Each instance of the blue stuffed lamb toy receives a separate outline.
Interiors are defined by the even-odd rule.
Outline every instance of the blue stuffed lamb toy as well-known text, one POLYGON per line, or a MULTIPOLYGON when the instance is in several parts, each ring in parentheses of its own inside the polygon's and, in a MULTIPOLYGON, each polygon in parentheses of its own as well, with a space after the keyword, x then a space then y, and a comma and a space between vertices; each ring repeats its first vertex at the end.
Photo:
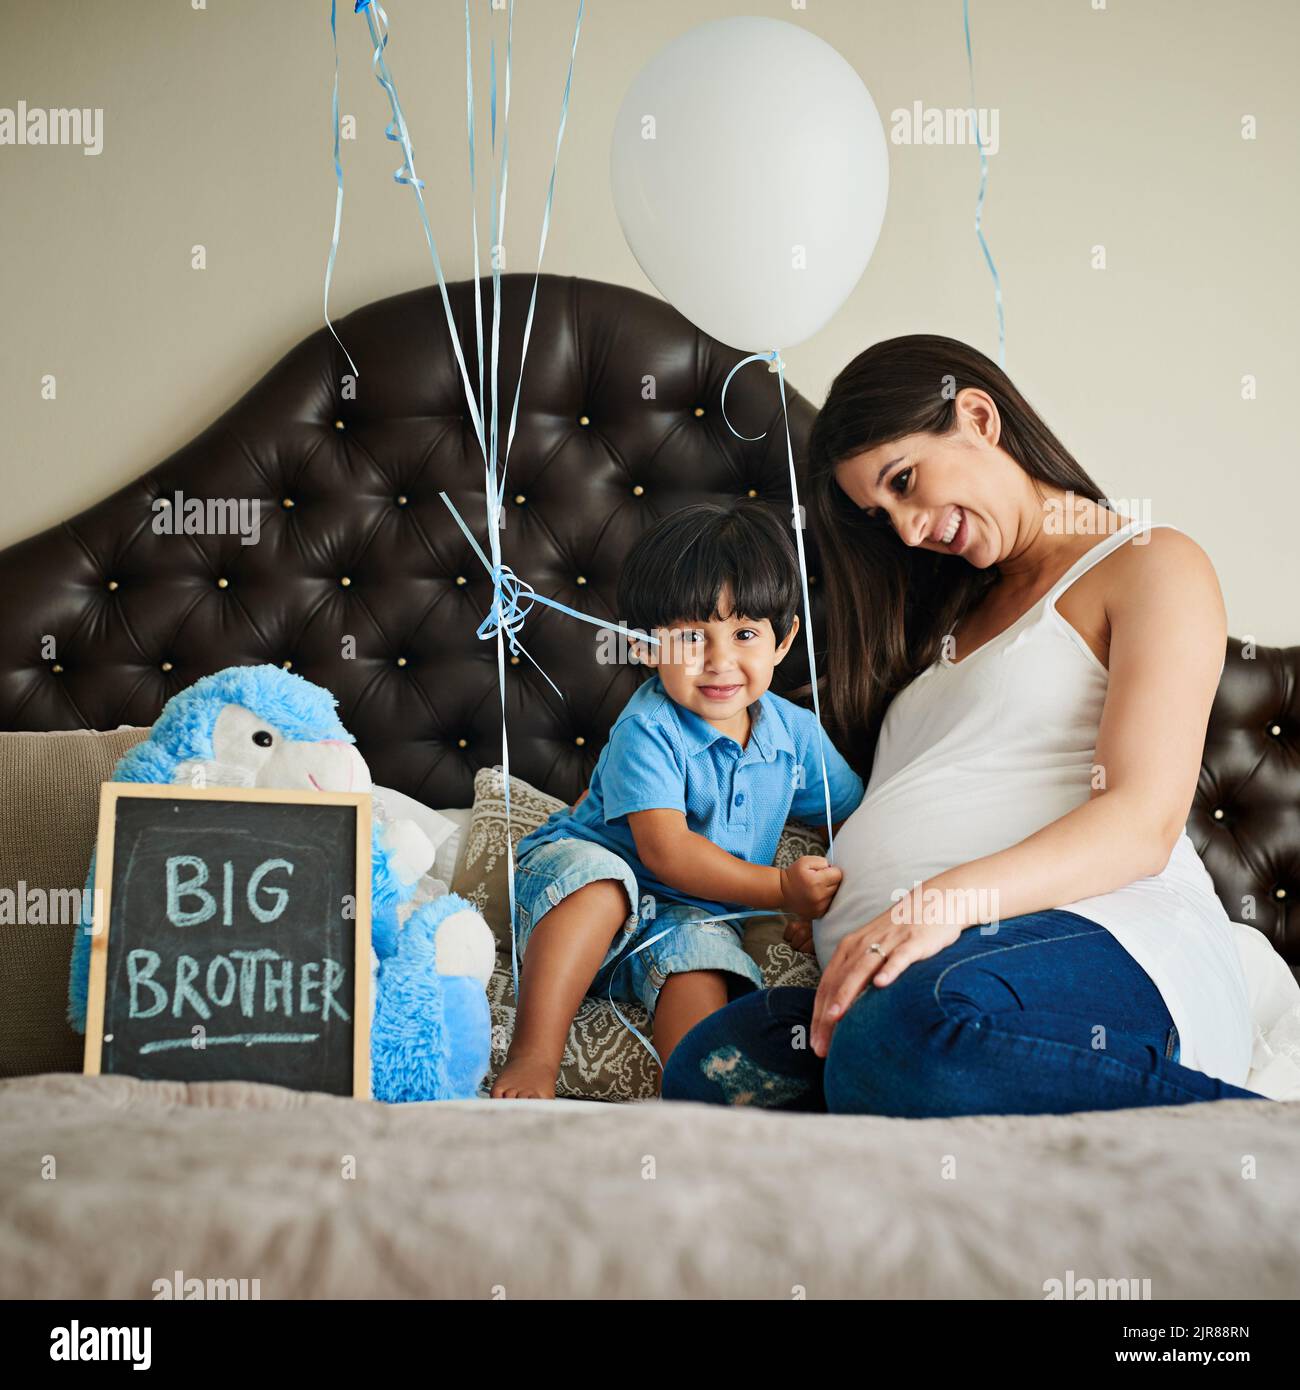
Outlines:
MULTIPOLYGON (((372 865, 372 1094, 387 1103, 475 1097, 489 1066, 490 1014, 485 991, 495 950, 488 925, 468 901, 449 893, 421 902, 430 889, 422 881, 435 856, 427 837, 413 821, 386 819, 375 801, 372 865)), ((370 791, 369 769, 339 719, 331 692, 274 665, 232 667, 201 679, 169 700, 149 736, 119 760, 111 780, 189 786, 230 786, 329 791, 370 791)), ((69 1018, 76 1031, 85 1032, 92 924, 84 919, 76 931, 69 978, 69 1018)), ((92 857, 84 902, 90 904, 95 871, 92 857)))

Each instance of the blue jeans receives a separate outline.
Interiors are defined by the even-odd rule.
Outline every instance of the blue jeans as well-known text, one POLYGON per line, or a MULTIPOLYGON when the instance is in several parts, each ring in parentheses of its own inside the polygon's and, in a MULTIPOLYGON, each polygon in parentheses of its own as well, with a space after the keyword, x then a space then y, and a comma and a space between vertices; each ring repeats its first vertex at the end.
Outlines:
POLYGON ((835 1027, 826 1059, 816 1057, 809 1044, 815 990, 777 987, 738 999, 698 1024, 672 1051, 663 1078, 662 1098, 796 1110, 906 1117, 1055 1113, 1168 1105, 1229 1098, 1265 1098, 1179 1064, 1179 1042, 1171 1016, 1150 977, 1107 930, 1075 913, 1056 909, 1005 920, 989 935, 972 926, 934 957, 914 962, 889 986, 864 989, 835 1027))

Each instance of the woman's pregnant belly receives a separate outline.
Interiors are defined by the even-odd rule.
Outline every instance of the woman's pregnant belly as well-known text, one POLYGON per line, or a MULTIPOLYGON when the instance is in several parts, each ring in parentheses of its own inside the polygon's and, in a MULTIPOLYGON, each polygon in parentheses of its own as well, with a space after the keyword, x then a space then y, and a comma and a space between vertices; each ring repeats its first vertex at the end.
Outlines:
MULTIPOLYGON (((1011 771, 986 758, 961 764, 938 760, 913 763, 875 789, 871 790, 835 837, 834 860, 845 873, 829 912, 813 924, 817 958, 824 969, 841 938, 884 912, 922 883, 948 870, 1011 847, 1089 799, 1091 764, 1072 757, 1066 767, 1047 758, 1038 766, 1011 771)), ((996 892, 975 890, 975 905, 994 918, 999 916, 996 892)))

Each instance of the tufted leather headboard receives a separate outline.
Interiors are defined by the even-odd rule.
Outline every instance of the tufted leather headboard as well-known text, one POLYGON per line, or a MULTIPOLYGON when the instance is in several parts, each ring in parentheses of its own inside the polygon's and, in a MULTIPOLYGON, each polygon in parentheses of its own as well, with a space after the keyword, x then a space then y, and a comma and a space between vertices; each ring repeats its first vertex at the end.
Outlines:
MULTIPOLYGON (((354 398, 339 399, 346 360, 325 328, 302 341, 233 407, 165 462, 71 520, 0 553, 0 727, 15 731, 150 724, 172 693, 230 663, 280 662, 331 689, 377 780, 435 806, 470 805, 474 771, 501 760, 495 645, 474 633, 490 604, 490 579, 437 494, 446 489, 486 552, 483 469, 436 287, 365 305, 335 325, 360 371, 354 398), (260 503, 259 543, 245 546, 237 534, 157 534, 153 501, 180 497, 260 503)), ((727 396, 730 419, 756 442, 740 441, 720 418, 720 385, 740 354, 703 335, 663 301, 621 286, 543 275, 507 480, 502 560, 539 592, 596 617, 613 619, 620 559, 648 524, 689 502, 758 496, 789 517, 788 469, 775 380, 756 364, 736 376, 727 396)), ((1288 914, 1300 888, 1299 705, 1300 648, 1260 649, 1248 660, 1231 641, 1189 830, 1232 917, 1253 919, 1293 965, 1300 963, 1300 934, 1288 914)), ((567 698, 558 699, 525 657, 506 666, 511 769, 525 780, 571 802, 583 788, 613 720, 642 677, 640 667, 602 662, 597 628, 536 604, 521 640, 567 698)), ((503 441, 519 369, 519 344, 533 276, 502 277, 501 426, 503 441)), ((473 281, 448 287, 466 361, 475 380, 473 281)), ((809 670, 801 639, 776 671, 774 689, 807 703, 809 670)), ((819 670, 823 672, 816 536, 805 531, 819 670)), ((792 437, 800 459, 815 410, 788 390, 792 437)), ((486 322, 491 322, 491 281, 480 285, 486 322)))
POLYGON ((1300 964, 1300 789, 1300 647, 1276 648, 1258 647, 1229 637, 1226 662, 1210 717, 1200 778, 1186 828, 1231 919, 1258 926, 1295 971, 1300 964))
MULTIPOLYGON (((334 692, 376 780, 435 806, 469 805, 474 771, 501 760, 496 643, 475 637, 491 601, 490 578, 437 494, 445 489, 486 552, 484 471, 437 289, 433 286, 367 305, 335 324, 360 373, 354 399, 338 399, 347 360, 324 327, 299 344, 235 405, 171 458, 70 521, 0 553, 0 728, 36 730, 152 723, 166 699, 202 675, 235 663, 282 662, 334 692), (261 505, 260 540, 245 546, 237 535, 157 535, 153 502, 185 498, 256 499, 261 505)), ((758 495, 789 516, 788 468, 776 380, 757 363, 736 376, 726 398, 730 419, 753 443, 736 438, 720 416, 719 393, 727 372, 742 355, 707 338, 664 302, 631 289, 574 278, 542 276, 506 484, 501 558, 538 592, 598 618, 613 618, 621 559, 639 534, 661 516, 691 502, 758 495)), ((615 716, 643 678, 642 668, 597 661, 600 629, 537 604, 520 639, 567 698, 560 700, 524 656, 507 667, 511 772, 568 801, 581 792, 615 716)), ((500 426, 504 448, 532 275, 506 275, 502 281, 500 426)), ((473 281, 448 286, 466 361, 476 382, 473 281)), ((776 672, 778 692, 809 681, 805 653, 799 642, 776 672)), ((795 447, 801 450, 815 412, 804 399, 788 391, 795 447)), ((486 326, 491 319, 491 281, 481 284, 486 326)))

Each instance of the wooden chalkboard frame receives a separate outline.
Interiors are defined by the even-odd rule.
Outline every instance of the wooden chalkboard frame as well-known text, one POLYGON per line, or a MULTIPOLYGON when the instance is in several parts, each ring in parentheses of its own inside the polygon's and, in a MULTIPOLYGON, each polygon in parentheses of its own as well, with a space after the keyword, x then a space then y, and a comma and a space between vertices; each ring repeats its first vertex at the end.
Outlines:
POLYGON ((353 1097, 371 1099, 370 994, 372 835, 372 800, 370 794, 225 787, 196 788, 181 785, 108 782, 101 784, 95 875, 95 885, 83 1074, 101 1075, 114 859, 118 803, 125 798, 217 802, 248 802, 350 806, 355 807, 356 834, 354 948, 354 1002, 353 1097))

